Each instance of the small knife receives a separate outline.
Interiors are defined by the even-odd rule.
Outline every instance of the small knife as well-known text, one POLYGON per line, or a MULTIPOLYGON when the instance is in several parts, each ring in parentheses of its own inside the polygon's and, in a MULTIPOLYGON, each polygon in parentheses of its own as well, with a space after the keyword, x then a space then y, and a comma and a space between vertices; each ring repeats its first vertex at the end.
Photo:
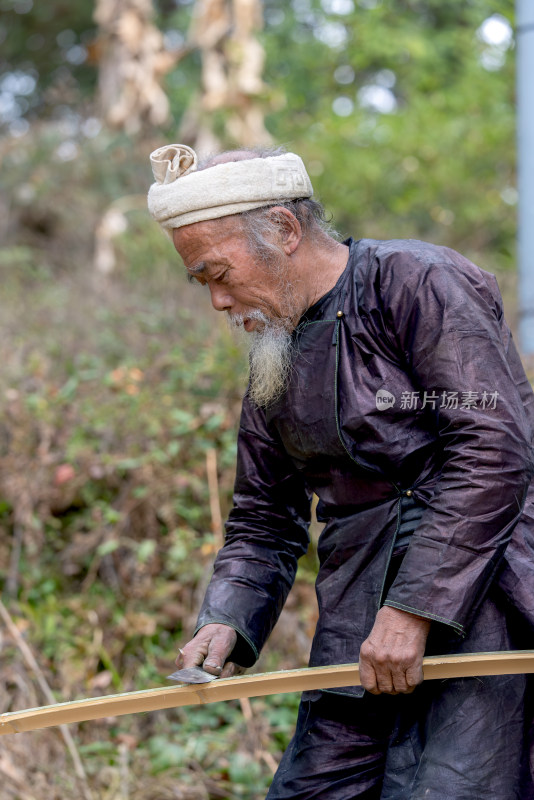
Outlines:
POLYGON ((167 677, 167 679, 186 684, 200 684, 209 682, 218 679, 219 676, 214 675, 197 666, 194 667, 186 668, 176 671, 167 677))

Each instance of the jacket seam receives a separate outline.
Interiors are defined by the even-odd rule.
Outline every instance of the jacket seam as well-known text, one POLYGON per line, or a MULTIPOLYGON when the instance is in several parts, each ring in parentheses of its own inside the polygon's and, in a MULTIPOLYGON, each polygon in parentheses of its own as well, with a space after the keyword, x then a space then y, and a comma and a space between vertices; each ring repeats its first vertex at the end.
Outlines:
POLYGON ((337 320, 334 318, 330 319, 326 319, 315 320, 311 320, 301 324, 296 329, 297 334, 302 331, 306 328, 311 325, 336 322, 337 320))
POLYGON ((385 605, 407 611, 432 620, 447 624, 462 633, 464 632, 464 627, 462 624, 450 619, 442 617, 438 615, 400 603, 396 601, 386 600, 383 605, 385 605))
POLYGON ((380 608, 383 603, 384 591, 391 562, 401 522, 401 497, 399 497, 397 501, 397 520, 395 529, 389 551, 386 567, 384 571, 380 593, 378 607, 380 608))

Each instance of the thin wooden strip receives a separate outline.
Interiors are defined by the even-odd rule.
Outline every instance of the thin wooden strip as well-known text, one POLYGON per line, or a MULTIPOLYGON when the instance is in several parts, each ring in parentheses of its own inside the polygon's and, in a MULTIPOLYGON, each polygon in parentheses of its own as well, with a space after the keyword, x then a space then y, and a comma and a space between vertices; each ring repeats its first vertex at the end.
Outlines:
POLYGON ((430 657, 423 659, 423 672, 425 680, 498 675, 534 673, 534 649, 524 651, 510 651, 491 653, 483 653, 430 657))
MULTIPOLYGON (((29 731, 62 724, 85 721, 113 716, 251 697, 316 689, 327 689, 360 685, 358 664, 348 664, 242 676, 201 684, 173 687, 165 687, 87 699, 9 713, 0 714, 0 735, 29 731)), ((534 672, 534 650, 426 657, 423 663, 425 680, 490 675, 529 673, 534 672)))

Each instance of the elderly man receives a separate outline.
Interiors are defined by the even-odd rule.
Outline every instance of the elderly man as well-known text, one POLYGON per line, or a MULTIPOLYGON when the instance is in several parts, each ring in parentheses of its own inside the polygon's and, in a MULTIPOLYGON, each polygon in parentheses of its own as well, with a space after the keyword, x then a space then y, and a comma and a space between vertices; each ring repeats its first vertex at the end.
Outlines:
POLYGON ((151 157, 156 182, 149 191, 149 210, 172 239, 191 279, 209 288, 213 305, 251 335, 250 382, 242 405, 234 504, 194 636, 177 659, 178 666, 203 665, 206 670, 226 677, 254 663, 280 612, 293 581, 298 559, 307 549, 311 493, 318 495, 317 518, 326 524, 319 540, 318 604, 320 613, 310 658, 311 666, 360 661, 362 686, 303 694, 296 731, 268 793, 269 800, 379 800, 526 800, 534 797, 529 758, 530 686, 524 675, 422 683, 422 654, 508 650, 533 646, 531 443, 534 399, 503 316, 496 280, 452 250, 417 241, 336 240, 328 230, 302 161, 296 154, 237 151, 220 155, 199 167, 193 150, 177 144, 155 150, 151 157))

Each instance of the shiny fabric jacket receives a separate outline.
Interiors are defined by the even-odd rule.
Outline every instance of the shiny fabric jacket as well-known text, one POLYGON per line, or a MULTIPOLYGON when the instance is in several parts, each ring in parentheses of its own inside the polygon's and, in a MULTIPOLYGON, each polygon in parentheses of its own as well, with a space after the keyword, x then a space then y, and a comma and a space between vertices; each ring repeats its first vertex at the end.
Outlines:
MULTIPOLYGON (((318 495, 317 518, 326 523, 318 544, 320 567, 317 580, 319 618, 310 659, 311 666, 355 662, 382 603, 435 620, 436 652, 469 651, 470 624, 490 590, 507 608, 511 603, 532 621, 532 495, 529 489, 533 468, 532 438, 534 398, 503 316, 502 303, 495 279, 452 250, 418 241, 351 240, 348 264, 335 287, 303 316, 294 334, 296 357, 289 387, 283 397, 267 410, 255 408, 245 396, 240 424, 234 506, 229 517, 225 544, 218 554, 197 627, 213 622, 227 623, 240 634, 232 658, 247 667, 253 664, 277 619, 294 578, 299 557, 307 550, 311 494, 318 495), (424 510, 412 536, 398 548, 395 544, 406 496, 424 510)), ((343 691, 359 697, 363 690, 349 686, 343 691)))

